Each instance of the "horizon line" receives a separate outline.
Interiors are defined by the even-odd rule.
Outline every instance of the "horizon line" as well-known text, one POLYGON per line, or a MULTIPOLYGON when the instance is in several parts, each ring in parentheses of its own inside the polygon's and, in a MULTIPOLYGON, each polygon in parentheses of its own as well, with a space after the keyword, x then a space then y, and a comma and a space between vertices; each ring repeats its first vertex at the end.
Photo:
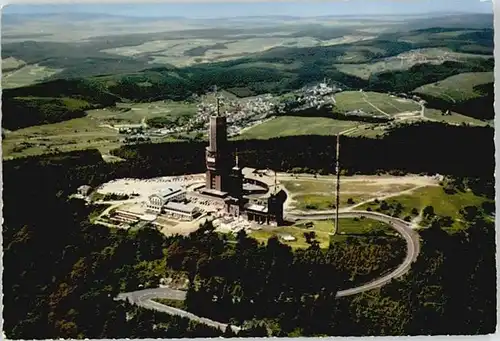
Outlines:
POLYGON ((285 15, 273 14, 251 15, 218 16, 210 17, 195 17, 176 15, 144 15, 122 14, 115 14, 93 11, 60 11, 41 13, 3 13, 3 16, 45 16, 69 14, 80 14, 115 17, 130 18, 153 18, 158 19, 173 18, 180 19, 211 20, 215 19, 256 18, 270 18, 274 17, 293 18, 343 18, 354 17, 356 18, 378 16, 393 17, 400 16, 419 16, 429 14, 442 14, 443 16, 447 16, 469 14, 494 15, 494 13, 459 11, 436 11, 414 12, 387 13, 345 14, 308 15, 285 15))

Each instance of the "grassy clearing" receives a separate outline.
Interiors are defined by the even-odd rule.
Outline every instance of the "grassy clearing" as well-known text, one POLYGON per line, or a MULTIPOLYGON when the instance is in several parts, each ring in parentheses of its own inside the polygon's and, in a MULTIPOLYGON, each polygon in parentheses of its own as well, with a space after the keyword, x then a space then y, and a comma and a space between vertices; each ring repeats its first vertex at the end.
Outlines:
POLYGON ((149 55, 152 59, 151 63, 166 63, 179 67, 186 66, 202 62, 208 62, 228 60, 238 58, 244 55, 265 51, 278 46, 307 47, 317 46, 320 42, 317 39, 309 37, 283 37, 263 36, 261 37, 245 38, 237 37, 222 40, 193 38, 178 40, 159 40, 147 42, 139 45, 108 49, 102 50, 102 52, 124 56, 128 56, 149 55), (213 47, 218 45, 218 49, 213 47))
POLYGON ((488 124, 488 123, 471 117, 452 112, 448 115, 444 115, 442 111, 435 109, 425 108, 424 115, 429 119, 447 123, 452 124, 462 124, 462 123, 479 126, 484 126, 488 124))
POLYGON ((100 121, 113 124, 118 123, 140 123, 145 118, 147 119, 155 117, 172 116, 193 116, 196 112, 196 104, 184 102, 164 101, 155 101, 157 102, 143 103, 117 103, 116 107, 92 110, 88 110, 89 117, 100 121))
POLYGON ((1 68, 2 66, 2 72, 8 72, 9 70, 16 69, 22 66, 26 65, 26 63, 22 60, 11 57, 7 57, 9 58, 2 59, 1 68))
MULTIPOLYGON (((342 55, 336 58, 336 62, 341 63, 346 63, 350 64, 354 63, 361 64, 370 61, 370 57, 366 56, 364 52, 369 52, 381 54, 385 54, 387 51, 381 48, 372 46, 360 46, 354 45, 350 47, 349 51, 347 51, 342 55)), ((336 65, 338 67, 342 69, 343 65, 336 65)), ((346 69, 350 69, 347 66, 346 69)))
MULTIPOLYGON (((433 186, 431 187, 424 187, 416 190, 412 193, 394 197, 386 200, 387 204, 391 205, 399 203, 403 206, 401 217, 410 216, 416 216, 411 212, 415 208, 420 213, 425 207, 430 206, 434 207, 435 214, 442 217, 447 216, 451 217, 454 221, 453 225, 447 229, 452 232, 460 229, 464 227, 463 221, 461 221, 460 209, 466 206, 479 206, 484 202, 488 201, 488 199, 474 195, 472 192, 460 192, 453 194, 446 194, 442 187, 433 186)), ((380 207, 380 204, 370 203, 359 207, 360 210, 364 210, 370 207, 373 211, 380 207)))
POLYGON ((439 32, 433 34, 433 37, 446 38, 452 38, 457 37, 463 34, 465 34, 477 32, 476 30, 456 30, 458 31, 439 32))
POLYGON ((351 44, 357 42, 368 40, 376 38, 376 36, 354 35, 346 35, 342 37, 326 40, 321 41, 321 46, 328 46, 346 44, 351 44))
POLYGON ((465 101, 484 96, 480 92, 474 89, 475 86, 494 82, 494 76, 493 72, 476 72, 472 73, 464 73, 452 76, 441 81, 424 85, 415 89, 413 92, 426 95, 441 99, 452 103, 465 101))
POLYGON ((279 117, 275 118, 253 127, 240 134, 239 139, 267 139, 275 137, 306 135, 335 135, 338 133, 357 126, 360 122, 348 121, 340 121, 327 118, 309 117, 296 117, 289 116, 285 117, 279 117))
MULTIPOLYGON (((415 187, 411 184, 379 184, 375 181, 363 181, 349 182, 348 177, 347 180, 341 181, 340 190, 344 192, 386 193, 391 193, 403 191, 415 187)), ((299 193, 318 193, 316 192, 333 193, 335 190, 335 181, 332 176, 331 181, 326 181, 322 179, 318 180, 290 180, 282 181, 282 183, 292 194, 299 193)))
POLYGON ((98 122, 89 117, 84 117, 56 123, 30 127, 14 131, 7 133, 2 143, 3 157, 15 157, 35 155, 58 150, 63 151, 67 151, 93 148, 97 148, 105 152, 120 145, 117 131, 107 128, 99 127, 98 122))
POLYGON ((35 64, 33 65, 27 65, 17 70, 9 72, 5 72, 2 76, 2 87, 6 89, 11 88, 15 88, 30 85, 42 80, 55 74, 63 70, 53 69, 35 64))
POLYGON ((391 116, 403 112, 407 112, 418 111, 421 107, 413 101, 392 97, 387 94, 373 92, 345 91, 347 92, 342 92, 335 95, 336 105, 336 109, 342 112, 347 112, 357 110, 361 110, 369 114, 380 115, 385 113, 391 116))
MULTIPOLYGON (((292 198, 297 202, 294 208, 304 211, 317 210, 330 210, 335 208, 335 198, 333 193, 329 195, 325 194, 309 194, 297 195, 292 198)), ((340 207, 348 207, 360 202, 374 198, 376 196, 368 194, 347 194, 340 197, 340 207)))
MULTIPOLYGON (((327 248, 331 237, 329 234, 333 228, 333 221, 313 221, 313 228, 305 228, 305 222, 299 222, 294 226, 274 228, 266 227, 261 230, 251 232, 250 236, 260 242, 266 243, 269 238, 275 236, 279 236, 282 234, 289 234, 295 237, 295 241, 288 242, 280 241, 290 246, 294 249, 309 247, 303 233, 314 231, 316 235, 316 239, 320 244, 320 248, 327 248)), ((339 242, 343 241, 348 237, 352 237, 361 238, 381 234, 392 235, 396 234, 391 227, 383 223, 369 219, 365 219, 341 218, 339 222, 340 227, 337 235, 333 237, 332 241, 339 242)))

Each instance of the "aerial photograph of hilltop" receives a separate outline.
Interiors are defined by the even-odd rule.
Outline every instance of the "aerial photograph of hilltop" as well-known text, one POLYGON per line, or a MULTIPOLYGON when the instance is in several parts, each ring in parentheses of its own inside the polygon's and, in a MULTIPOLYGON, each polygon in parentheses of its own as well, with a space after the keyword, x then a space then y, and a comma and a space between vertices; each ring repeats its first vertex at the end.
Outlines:
POLYGON ((495 216, 494 69, 493 2, 486 0, 427 1, 348 0, 331 2, 270 2, 126 4, 10 5, 3 8, 1 22, 1 49, 3 212, 3 339, 100 339, 462 335, 494 334, 497 323, 495 216))

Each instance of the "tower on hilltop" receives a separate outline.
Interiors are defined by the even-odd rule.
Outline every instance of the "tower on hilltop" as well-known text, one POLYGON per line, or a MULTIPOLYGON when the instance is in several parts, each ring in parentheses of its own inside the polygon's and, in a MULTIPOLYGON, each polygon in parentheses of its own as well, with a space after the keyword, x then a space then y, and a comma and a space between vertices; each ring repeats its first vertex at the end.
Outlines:
POLYGON ((227 126, 226 117, 218 114, 210 117, 209 128, 209 145, 206 149, 206 189, 214 190, 222 192, 228 192, 230 185, 230 175, 232 164, 227 138, 227 126))

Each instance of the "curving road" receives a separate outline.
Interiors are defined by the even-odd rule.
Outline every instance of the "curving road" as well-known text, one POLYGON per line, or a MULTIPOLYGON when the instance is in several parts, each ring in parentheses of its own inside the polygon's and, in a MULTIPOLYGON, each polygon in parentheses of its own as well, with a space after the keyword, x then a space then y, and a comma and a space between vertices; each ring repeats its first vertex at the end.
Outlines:
MULTIPOLYGON (((411 228, 411 224, 401 219, 385 215, 377 212, 359 211, 347 211, 343 212, 339 212, 339 217, 347 218, 366 217, 383 222, 393 227, 406 240, 407 246, 407 253, 405 259, 398 267, 388 274, 374 280, 363 285, 337 292, 336 297, 343 297, 353 295, 374 289, 379 288, 388 283, 393 279, 400 277, 409 271, 411 265, 416 259, 420 250, 420 243, 418 234, 411 228)), ((116 299, 121 300, 129 300, 129 302, 145 308, 152 309, 172 315, 177 315, 224 330, 226 329, 227 324, 222 323, 205 318, 197 316, 187 311, 161 304, 152 300, 155 298, 165 298, 177 300, 184 300, 187 292, 168 288, 154 288, 119 294, 116 299)), ((288 220, 305 220, 309 219, 320 220, 325 220, 334 218, 334 214, 329 212, 317 212, 315 213, 290 213, 286 216, 288 220)), ((231 325, 232 330, 236 332, 241 331, 240 327, 231 325)))
MULTIPOLYGON (((153 301, 154 298, 164 298, 176 300, 184 300, 186 296, 186 291, 167 288, 154 288, 152 289, 147 289, 131 292, 121 293, 115 298, 118 300, 127 300, 132 304, 134 304, 144 308, 151 309, 173 315, 184 317, 225 331, 227 324, 222 323, 198 316, 187 311, 169 306, 153 301)), ((231 329, 235 332, 239 332, 241 329, 240 327, 231 325, 231 329)))
MULTIPOLYGON (((360 286, 344 290, 338 292, 337 297, 349 296, 378 288, 390 282, 392 279, 400 277, 408 272, 412 264, 418 256, 420 249, 420 243, 418 234, 411 228, 411 224, 401 219, 385 215, 377 212, 359 211, 346 211, 344 212, 339 212, 339 217, 348 218, 362 217, 363 216, 386 223, 395 229, 405 240, 407 244, 407 252, 404 261, 395 269, 386 275, 360 286)), ((308 219, 321 220, 325 220, 334 218, 334 214, 326 213, 311 213, 309 214, 289 214, 287 218, 291 220, 303 220, 308 219)))

